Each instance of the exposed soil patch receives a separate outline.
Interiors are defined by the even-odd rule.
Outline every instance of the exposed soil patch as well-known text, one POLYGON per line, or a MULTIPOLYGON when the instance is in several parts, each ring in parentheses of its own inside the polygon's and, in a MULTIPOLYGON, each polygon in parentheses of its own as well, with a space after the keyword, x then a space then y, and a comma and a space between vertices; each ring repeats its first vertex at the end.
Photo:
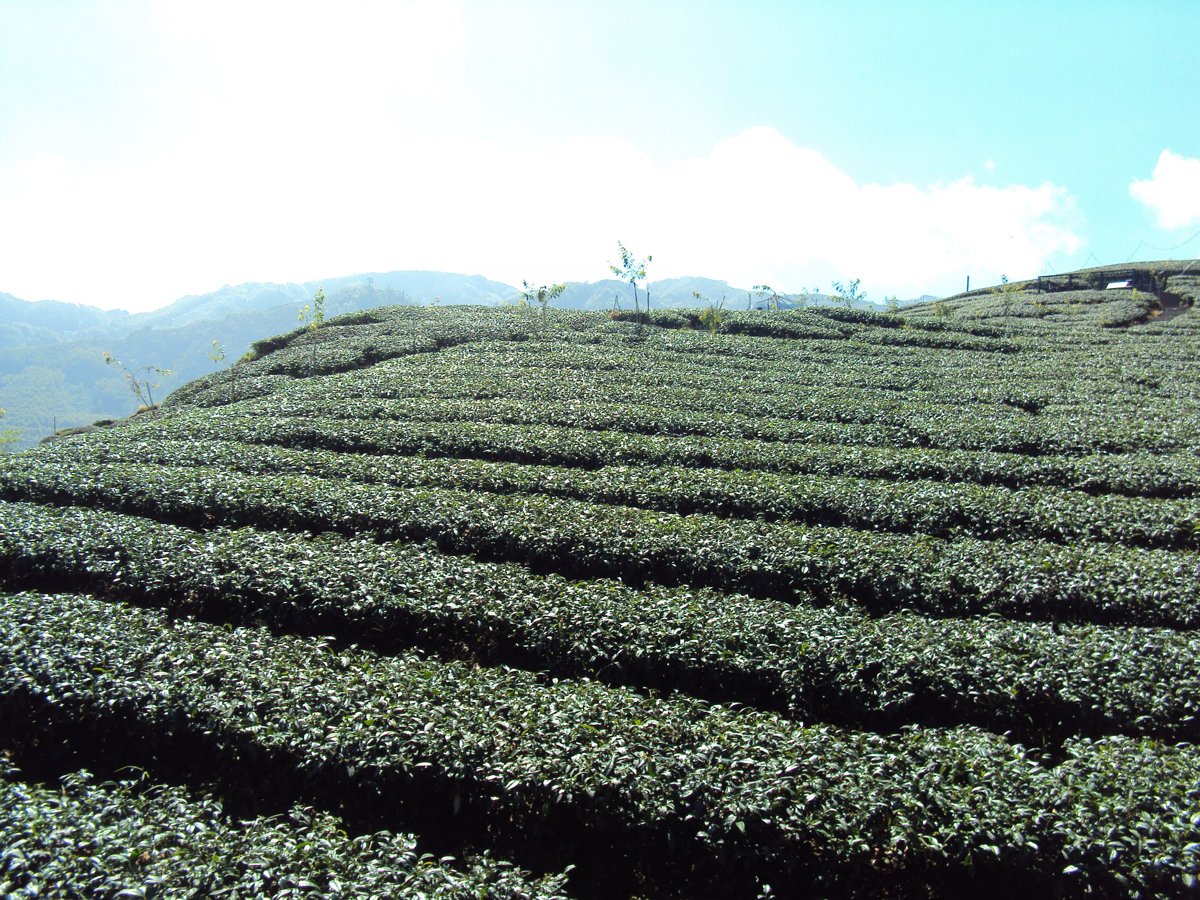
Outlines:
POLYGON ((1158 295, 1159 308, 1152 311, 1145 317, 1128 323, 1130 327, 1148 324, 1152 322, 1159 323, 1168 321, 1186 312, 1191 308, 1191 304, 1185 301, 1177 295, 1166 293, 1158 295))

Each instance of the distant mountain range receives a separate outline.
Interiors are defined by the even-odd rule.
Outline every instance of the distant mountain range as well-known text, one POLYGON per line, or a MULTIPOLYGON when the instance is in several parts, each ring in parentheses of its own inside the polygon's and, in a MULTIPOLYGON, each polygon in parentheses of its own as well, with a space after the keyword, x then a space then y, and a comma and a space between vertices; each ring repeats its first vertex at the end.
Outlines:
MULTIPOLYGON (((493 306, 520 303, 522 289, 481 277, 429 271, 397 271, 354 275, 301 283, 250 283, 228 286, 207 294, 186 296, 156 311, 135 314, 49 300, 30 302, 0 292, 0 405, 7 413, 0 426, 22 432, 16 448, 30 446, 56 429, 86 425, 98 419, 124 417, 138 405, 119 368, 104 364, 103 353, 110 353, 141 377, 147 365, 171 370, 172 375, 157 380, 156 397, 241 357, 254 341, 297 328, 299 308, 310 302, 318 286, 326 290, 328 316, 390 304, 472 304, 493 306), (215 340, 224 348, 225 361, 219 364, 210 358, 215 340)), ((693 307, 722 302, 728 309, 765 305, 766 295, 705 277, 664 279, 650 284, 651 307, 693 307)), ((633 309, 631 286, 615 279, 569 285, 554 306, 586 310, 633 309)), ((828 296, 778 295, 779 307, 833 302, 828 296)), ((645 291, 639 290, 639 303, 645 305, 645 291)))
POLYGON ((94 307, 51 301, 28 302, 6 293, 0 293, 0 349, 44 343, 51 343, 105 332, 132 318, 128 312, 102 310, 94 307))

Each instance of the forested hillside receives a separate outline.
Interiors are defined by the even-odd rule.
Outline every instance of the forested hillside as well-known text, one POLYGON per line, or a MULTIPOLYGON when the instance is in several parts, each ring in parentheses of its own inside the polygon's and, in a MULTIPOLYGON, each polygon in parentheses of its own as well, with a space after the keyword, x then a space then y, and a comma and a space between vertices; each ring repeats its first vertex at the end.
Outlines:
POLYGON ((246 360, 177 389, 160 409, 0 460, 0 749, 8 760, 0 824, 2 890, 299 891, 338 896, 425 890, 588 897, 797 896, 1158 896, 1195 890, 1200 867, 1200 324, 1195 281, 1182 266, 1136 274, 1130 285, 1021 283, 888 314, 858 310, 586 312, 556 310, 392 307, 354 313, 257 343, 246 360))

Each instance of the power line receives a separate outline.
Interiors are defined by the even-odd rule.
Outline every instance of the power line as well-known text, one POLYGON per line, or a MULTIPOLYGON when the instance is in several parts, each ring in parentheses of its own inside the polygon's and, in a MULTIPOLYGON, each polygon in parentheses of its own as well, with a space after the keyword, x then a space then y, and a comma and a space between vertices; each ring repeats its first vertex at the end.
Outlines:
POLYGON ((1191 237, 1176 245, 1169 247, 1160 247, 1146 243, 1144 240, 1140 240, 1137 246, 1127 259, 1126 262, 1131 261, 1143 247, 1160 252, 1169 252, 1185 246, 1200 237, 1200 230, 1197 230, 1191 237))

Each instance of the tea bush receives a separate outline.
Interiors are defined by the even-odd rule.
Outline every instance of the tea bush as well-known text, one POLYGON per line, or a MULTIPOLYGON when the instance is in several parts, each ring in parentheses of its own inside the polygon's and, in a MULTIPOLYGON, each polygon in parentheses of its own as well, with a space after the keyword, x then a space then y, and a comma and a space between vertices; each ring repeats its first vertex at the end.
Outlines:
POLYGON ((696 330, 690 314, 656 309, 646 322, 565 310, 378 309, 263 341, 231 373, 215 373, 174 392, 156 414, 0 458, 0 750, 30 774, 0 778, 0 881, 6 893, 537 896, 853 895, 1164 896, 1194 890, 1200 871, 1199 719, 1200 693, 1200 312, 1145 319, 1145 298, 1100 293, 956 299, 886 317, 856 310, 728 311, 718 335, 696 330))

